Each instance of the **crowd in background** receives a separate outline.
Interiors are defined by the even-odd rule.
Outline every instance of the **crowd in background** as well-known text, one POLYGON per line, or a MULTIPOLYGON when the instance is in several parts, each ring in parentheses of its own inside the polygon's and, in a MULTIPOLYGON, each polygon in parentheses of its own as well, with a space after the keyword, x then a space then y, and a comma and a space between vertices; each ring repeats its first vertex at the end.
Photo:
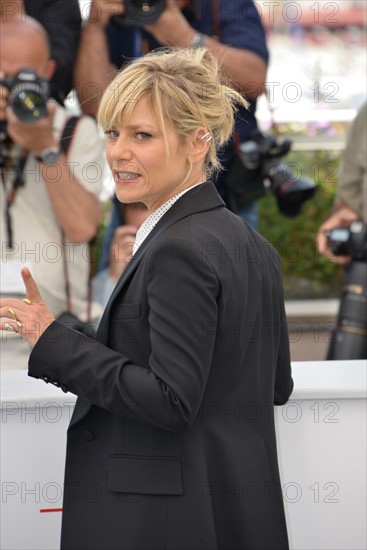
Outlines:
MULTIPOLYGON (((269 58, 264 21, 259 16, 252 0, 243 0, 243 12, 237 11, 239 3, 201 2, 168 2, 159 20, 134 26, 123 23, 123 3, 107 0, 92 0, 87 13, 83 10, 84 23, 78 1, 0 0, 2 33, 1 77, 11 81, 2 87, 2 118, 7 122, 2 127, 2 206, 2 263, 7 264, 2 281, 2 294, 20 294, 22 282, 15 276, 20 263, 32 266, 42 292, 55 314, 67 322, 84 323, 98 320, 112 290, 131 257, 135 233, 149 213, 142 207, 123 208, 115 198, 110 204, 104 238, 96 254, 98 262, 91 263, 90 243, 97 235, 102 214, 101 195, 106 177, 102 152, 103 142, 91 117, 96 117, 101 94, 124 63, 159 46, 193 47, 206 46, 222 64, 223 73, 250 101, 250 109, 240 111, 233 140, 222 153, 221 162, 225 170, 214 180, 218 190, 229 207, 256 229, 258 221, 257 200, 244 200, 238 187, 231 185, 226 174, 238 169, 236 162, 239 143, 247 142, 257 130, 256 109, 257 99, 264 93, 269 58), (15 78, 19 69, 32 67, 38 76, 50 81, 49 94, 57 103, 48 102, 46 115, 33 124, 18 120, 8 107, 15 78), (75 90, 78 98, 80 118, 76 119, 66 110, 64 102, 71 90, 75 90), (42 35, 34 20, 40 23, 46 34, 42 35)), ((331 32, 320 26, 307 31, 298 25, 289 25, 290 34, 304 43, 306 39, 317 42, 321 35, 344 40, 343 30, 331 32)), ((356 190, 351 194, 353 218, 364 218, 366 206, 356 190)), ((351 222, 350 218, 341 222, 345 226, 351 222)))

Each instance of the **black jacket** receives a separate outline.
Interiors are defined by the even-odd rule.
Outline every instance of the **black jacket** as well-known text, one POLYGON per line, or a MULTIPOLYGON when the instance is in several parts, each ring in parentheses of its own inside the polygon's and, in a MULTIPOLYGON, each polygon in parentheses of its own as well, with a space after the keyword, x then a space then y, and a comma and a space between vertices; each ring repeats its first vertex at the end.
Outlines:
POLYGON ((30 356, 29 375, 50 381, 80 396, 68 432, 62 540, 62 549, 169 550, 286 550, 288 543, 278 469, 274 423, 274 404, 285 404, 292 390, 292 383, 279 258, 274 249, 238 217, 228 211, 211 183, 206 183, 189 191, 175 203, 161 219, 136 253, 118 282, 100 323, 96 341, 54 322, 41 337, 30 356))

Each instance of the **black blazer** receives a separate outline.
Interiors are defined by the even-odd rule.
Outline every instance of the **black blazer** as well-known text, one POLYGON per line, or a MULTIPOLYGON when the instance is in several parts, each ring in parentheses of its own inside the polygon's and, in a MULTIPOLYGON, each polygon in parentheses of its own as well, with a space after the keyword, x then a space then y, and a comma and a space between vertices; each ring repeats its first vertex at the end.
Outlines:
POLYGON ((116 286, 101 321, 96 340, 54 322, 42 336, 30 356, 29 374, 53 383, 80 396, 68 432, 62 536, 62 549, 166 550, 285 550, 288 545, 277 459, 273 405, 286 403, 292 390, 292 383, 279 258, 274 249, 242 220, 228 211, 211 182, 192 189, 180 198, 160 220, 131 261, 116 286))

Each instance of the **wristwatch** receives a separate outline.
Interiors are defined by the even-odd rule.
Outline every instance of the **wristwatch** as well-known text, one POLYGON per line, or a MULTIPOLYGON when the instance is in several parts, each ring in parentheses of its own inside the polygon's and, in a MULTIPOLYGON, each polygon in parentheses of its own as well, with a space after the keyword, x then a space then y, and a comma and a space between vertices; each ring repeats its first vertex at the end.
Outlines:
POLYGON ((198 32, 196 32, 196 33, 189 43, 189 47, 191 48, 206 47, 204 35, 198 32))
POLYGON ((49 147, 45 149, 44 149, 40 155, 35 157, 38 162, 42 162, 44 164, 48 165, 57 163, 61 154, 61 149, 58 147, 49 147))

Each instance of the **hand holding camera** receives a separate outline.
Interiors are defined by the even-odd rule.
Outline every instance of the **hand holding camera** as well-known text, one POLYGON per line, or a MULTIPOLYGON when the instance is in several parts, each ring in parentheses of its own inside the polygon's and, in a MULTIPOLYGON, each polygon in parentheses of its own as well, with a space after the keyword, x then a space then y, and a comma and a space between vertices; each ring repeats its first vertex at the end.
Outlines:
POLYGON ((8 135, 14 142, 37 156, 48 147, 56 147, 57 143, 53 136, 53 119, 57 106, 48 100, 48 83, 42 78, 37 76, 33 69, 23 68, 13 77, 0 72, 0 117, 2 133, 4 136, 8 135))
POLYGON ((16 143, 37 157, 41 155, 43 151, 49 148, 56 148, 58 144, 57 140, 54 138, 52 129, 53 125, 53 120, 56 110, 56 104, 49 102, 47 105, 47 115, 32 124, 25 123, 18 119, 11 108, 7 108, 7 130, 8 134, 13 140, 16 143))
POLYGON ((107 26, 110 21, 111 17, 119 17, 124 15, 125 9, 125 5, 123 0, 119 2, 115 0, 92 0, 90 5, 89 18, 88 20, 96 27, 98 27, 104 30, 107 26))
POLYGON ((332 334, 326 360, 367 359, 367 290, 366 286, 367 276, 367 226, 350 207, 344 206, 338 210, 321 226, 318 238, 319 251, 326 255, 325 249, 332 251, 326 257, 341 264, 346 264, 342 294, 335 328, 332 334))
MULTIPOLYGON (((196 33, 189 23, 193 10, 192 6, 181 9, 181 2, 176 0, 125 0, 121 3, 123 7, 118 16, 116 12, 112 18, 112 22, 120 26, 135 26, 143 28, 147 31, 162 45, 171 46, 187 47, 196 33)), ((105 1, 106 4, 110 3, 105 1)))
POLYGON ((92 24, 94 28, 105 29, 110 21, 120 26, 134 26, 143 27, 144 25, 154 23, 165 8, 165 0, 122 0, 118 1, 114 0, 92 0, 89 11, 88 22, 92 24))
POLYGON ((317 245, 318 251, 332 261, 344 265, 350 263, 351 259, 351 255, 342 253, 344 249, 338 251, 331 243, 336 241, 335 237, 330 240, 330 235, 333 230, 345 228, 347 231, 351 224, 359 219, 358 214, 352 209, 346 205, 337 210, 322 224, 318 232, 317 239, 317 245))
POLYGON ((147 24, 143 27, 153 35, 156 40, 161 44, 169 46, 173 45, 183 47, 187 47, 197 32, 193 29, 190 25, 184 14, 180 9, 176 0, 167 0, 159 18, 152 24, 147 24))

